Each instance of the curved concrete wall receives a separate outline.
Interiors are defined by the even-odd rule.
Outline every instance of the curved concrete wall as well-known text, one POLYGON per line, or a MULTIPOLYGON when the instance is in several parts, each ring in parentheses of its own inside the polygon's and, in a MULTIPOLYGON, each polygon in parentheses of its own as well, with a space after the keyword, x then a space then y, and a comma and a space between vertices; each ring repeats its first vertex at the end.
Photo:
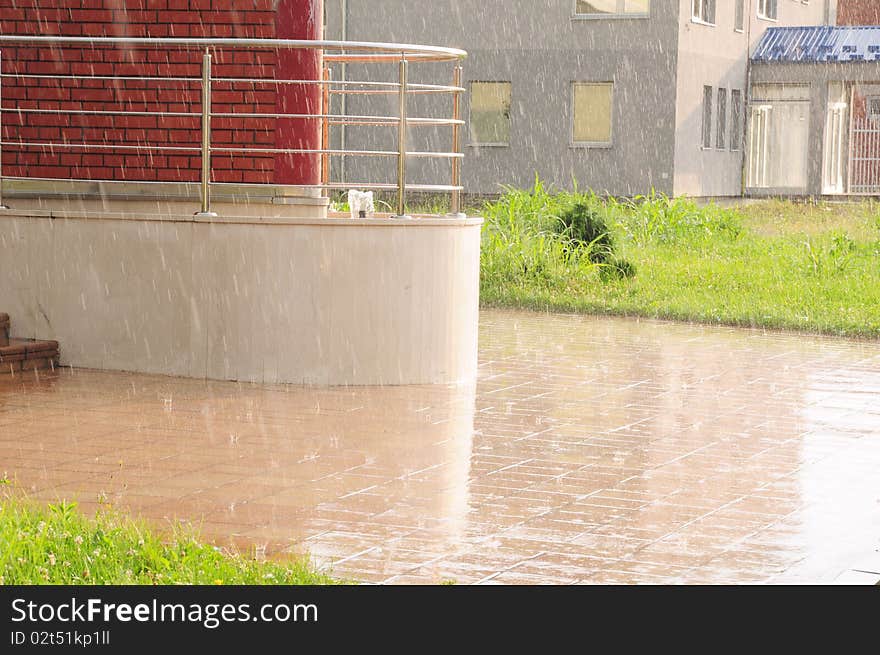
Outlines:
POLYGON ((207 220, 195 216, 4 210, 0 212, 0 306, 13 317, 15 336, 58 339, 64 365, 267 383, 338 385, 455 383, 473 381, 476 374, 480 229, 480 219, 417 218, 412 220, 257 217, 226 218, 207 220))

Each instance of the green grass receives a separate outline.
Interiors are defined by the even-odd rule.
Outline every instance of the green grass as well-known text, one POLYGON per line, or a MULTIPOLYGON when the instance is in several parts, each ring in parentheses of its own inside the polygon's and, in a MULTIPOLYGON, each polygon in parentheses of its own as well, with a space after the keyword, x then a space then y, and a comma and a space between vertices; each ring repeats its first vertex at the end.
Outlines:
POLYGON ((305 559, 287 563, 255 560, 236 553, 225 552, 200 542, 191 534, 180 531, 169 539, 162 539, 141 524, 110 511, 103 511, 94 518, 88 518, 78 511, 75 503, 64 503, 42 506, 16 498, 0 499, 0 584, 227 584, 278 584, 285 585, 334 584, 334 579, 313 570, 305 559))
POLYGON ((481 287, 483 305, 636 316, 869 337, 880 337, 880 205, 867 202, 850 204, 801 204, 770 200, 727 208, 654 194, 625 201, 600 198, 590 193, 548 191, 538 182, 533 190, 508 190, 499 200, 485 203, 481 287), (586 204, 607 223, 616 247, 616 256, 633 263, 636 273, 628 279, 608 276, 586 256, 572 257, 569 234, 558 229, 561 215, 574 203, 586 204))

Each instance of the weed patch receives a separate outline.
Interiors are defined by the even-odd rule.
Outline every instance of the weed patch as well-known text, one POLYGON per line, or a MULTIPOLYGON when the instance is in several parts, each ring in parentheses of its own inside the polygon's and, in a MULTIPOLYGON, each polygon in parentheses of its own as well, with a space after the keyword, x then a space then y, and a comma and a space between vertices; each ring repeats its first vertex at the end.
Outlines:
POLYGON ((8 497, 0 501, 0 584, 333 584, 333 579, 312 569, 306 560, 297 560, 286 563, 262 561, 233 552, 226 552, 200 542, 194 534, 181 529, 169 539, 162 539, 141 524, 108 510, 100 512, 95 518, 84 517, 75 503, 63 502, 42 506, 20 499, 8 497))
POLYGON ((626 200, 600 198, 591 192, 549 191, 539 180, 531 190, 508 189, 498 201, 485 203, 481 279, 482 302, 486 305, 639 316, 872 337, 880 337, 880 205, 869 202, 834 205, 824 203, 800 204, 777 199, 728 208, 655 193, 626 200))

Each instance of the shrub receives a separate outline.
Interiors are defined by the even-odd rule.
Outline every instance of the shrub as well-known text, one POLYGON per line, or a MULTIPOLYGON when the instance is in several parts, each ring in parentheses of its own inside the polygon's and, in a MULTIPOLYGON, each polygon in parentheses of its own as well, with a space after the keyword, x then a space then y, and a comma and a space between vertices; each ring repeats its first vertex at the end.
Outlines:
POLYGON ((588 284, 630 277, 635 274, 635 266, 616 255, 613 233, 613 214, 608 203, 591 192, 552 192, 546 189, 539 178, 530 190, 507 189, 497 201, 486 203, 483 209, 485 220, 482 249, 482 289, 490 295, 502 288, 527 288, 534 286, 545 291, 569 293, 588 284))
POLYGON ((567 234, 574 243, 579 247, 588 249, 588 257, 595 263, 608 263, 614 256, 614 241, 609 227, 605 218, 593 207, 584 202, 576 202, 561 213, 559 223, 562 229, 562 234, 567 234))
POLYGON ((549 193, 539 179, 531 190, 506 189, 504 194, 496 201, 486 203, 483 209, 484 223, 481 263, 481 279, 484 292, 503 288, 528 288, 533 286, 548 291, 579 286, 595 279, 599 266, 584 254, 588 251, 565 230, 560 230, 560 216, 571 203, 570 194, 549 193))

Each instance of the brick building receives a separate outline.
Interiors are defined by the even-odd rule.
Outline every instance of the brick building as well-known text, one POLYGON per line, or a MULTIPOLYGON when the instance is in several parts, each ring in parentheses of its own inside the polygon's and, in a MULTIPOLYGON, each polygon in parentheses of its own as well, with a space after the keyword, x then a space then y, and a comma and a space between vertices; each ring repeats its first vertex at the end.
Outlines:
MULTIPOLYGON (((3 152, 3 175, 9 177, 159 181, 198 181, 201 155, 189 150, 148 149, 144 146, 188 149, 200 146, 200 79, 203 53, 200 49, 79 45, 37 46, 27 44, 2 50, 2 97, 18 109, 37 109, 43 113, 6 112, 3 116, 3 142, 67 144, 61 147, 6 145, 3 152), (69 114, 71 110, 138 112, 129 115, 69 114), (128 149, 100 148, 103 143, 123 145, 128 149), (145 77, 176 78, 158 81, 138 79, 145 77)), ((322 0, 0 0, 0 34, 13 35, 112 37, 320 38, 322 27, 322 0)), ((315 148, 319 127, 315 120, 216 117, 212 125, 212 143, 219 148, 315 148)), ((319 94, 314 87, 280 86, 267 83, 218 81, 213 82, 212 110, 217 113, 316 113, 319 94)), ((317 78, 321 71, 317 52, 213 48, 213 78, 317 78)), ((311 156, 265 153, 217 153, 212 157, 214 181, 236 183, 315 183, 317 166, 311 156)))
POLYGON ((838 25, 880 25, 880 1, 876 0, 838 0, 838 4, 837 21, 838 25))

